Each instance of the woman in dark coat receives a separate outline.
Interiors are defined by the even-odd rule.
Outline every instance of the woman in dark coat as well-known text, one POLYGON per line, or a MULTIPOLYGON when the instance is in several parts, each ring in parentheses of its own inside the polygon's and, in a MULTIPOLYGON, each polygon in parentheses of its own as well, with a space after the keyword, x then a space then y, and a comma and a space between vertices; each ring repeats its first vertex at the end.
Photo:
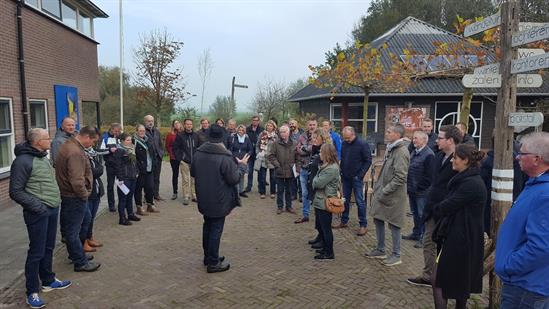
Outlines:
POLYGON ((122 191, 120 187, 117 189, 118 199, 119 224, 125 226, 132 225, 131 221, 140 221, 141 219, 134 214, 133 207, 133 202, 138 173, 137 162, 135 148, 132 142, 132 137, 127 133, 122 133, 120 136, 120 147, 114 152, 115 172, 119 185, 123 185, 129 190, 126 193, 122 191))
MULTIPOLYGON (((246 129, 244 125, 239 125, 237 128, 237 134, 233 135, 229 143, 229 151, 231 151, 234 157, 239 159, 243 159, 245 155, 251 156, 253 152, 253 146, 249 138, 246 133, 246 129)), ((248 197, 245 192, 244 181, 244 176, 247 172, 247 166, 239 165, 239 169, 240 179, 238 186, 238 192, 241 197, 248 197)))
POLYGON ((484 153, 477 150, 475 146, 467 144, 461 144, 456 147, 455 155, 452 161, 452 168, 458 172, 448 183, 449 193, 445 199, 439 203, 434 205, 434 214, 440 218, 433 234, 433 239, 438 245, 437 263, 432 277, 435 308, 446 308, 448 299, 456 299, 456 308, 466 308, 467 301, 471 293, 482 293, 484 241, 483 214, 487 192, 479 170, 479 165, 484 153))
POLYGON ((142 199, 142 191, 145 191, 145 198, 147 206, 147 212, 155 213, 159 212, 154 205, 153 197, 154 197, 153 166, 153 158, 151 153, 152 145, 148 139, 148 137, 145 132, 145 127, 139 124, 136 128, 136 133, 133 138, 133 141, 135 145, 135 151, 139 175, 137 181, 134 197, 138 215, 147 215, 143 208, 142 199))

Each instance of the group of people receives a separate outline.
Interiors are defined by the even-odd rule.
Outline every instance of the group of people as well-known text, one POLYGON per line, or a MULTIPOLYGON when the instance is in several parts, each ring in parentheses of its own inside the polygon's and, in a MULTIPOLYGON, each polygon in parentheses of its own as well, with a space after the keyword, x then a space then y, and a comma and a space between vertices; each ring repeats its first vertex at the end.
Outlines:
MULTIPOLYGON (((59 211, 61 232, 75 271, 96 271, 100 266, 90 253, 103 245, 93 237, 93 223, 104 188, 100 178, 105 164, 107 177, 107 194, 109 210, 119 214, 119 224, 126 226, 146 215, 159 212, 155 203, 163 200, 159 193, 160 174, 165 145, 172 170, 172 200, 178 199, 180 174, 183 206, 195 202, 204 219, 203 238, 204 264, 209 274, 230 269, 230 263, 219 252, 225 219, 251 193, 256 173, 259 197, 266 200, 268 185, 271 199, 275 199, 276 213, 296 213, 293 203, 299 199, 302 214, 294 223, 309 223, 312 204, 316 237, 308 242, 316 251, 315 260, 335 259, 333 229, 348 229, 351 206, 356 204, 358 216, 357 237, 368 233, 367 213, 373 217, 377 244, 365 257, 382 260, 383 266, 401 265, 400 239, 415 241, 414 247, 423 249, 424 268, 419 276, 407 280, 410 284, 432 287, 435 308, 445 308, 448 299, 456 299, 456 308, 465 308, 470 294, 482 292, 482 287, 486 206, 490 199, 480 168, 487 160, 462 125, 440 127, 437 135, 433 131, 433 120, 424 119, 422 130, 415 131, 410 139, 405 136, 405 128, 400 124, 390 124, 385 133, 386 146, 381 167, 373 188, 371 207, 367 212, 365 192, 366 176, 372 165, 372 151, 350 125, 341 129, 341 136, 334 131, 330 121, 307 120, 304 131, 293 118, 279 125, 273 118, 262 127, 258 116, 253 116, 249 126, 237 125, 236 121, 218 119, 210 126, 208 118, 201 119, 199 129, 195 131, 192 119, 174 122, 163 142, 150 114, 131 136, 118 124, 114 124, 101 136, 96 128, 84 127, 77 131, 74 120, 66 117, 52 142, 46 130, 31 128, 24 143, 17 145, 11 171, 10 197, 22 206, 30 243, 25 269, 27 288, 27 302, 33 309, 45 306, 38 293, 69 287, 72 282, 57 279, 52 270, 52 258, 59 211), (333 222, 333 215, 326 206, 327 198, 343 197, 345 209, 337 222, 333 222), (412 213, 414 226, 410 234, 401 235, 408 207, 412 213), (388 255, 385 244, 385 225, 391 230, 392 248, 388 255), (116 209, 114 189, 119 197, 116 209)), ((516 152, 517 165, 529 178, 500 230, 497 240, 496 272, 504 282, 502 308, 525 308, 529 305, 548 303, 549 291, 543 282, 549 274, 549 254, 547 221, 549 210, 549 134, 542 132, 524 137, 516 152)))

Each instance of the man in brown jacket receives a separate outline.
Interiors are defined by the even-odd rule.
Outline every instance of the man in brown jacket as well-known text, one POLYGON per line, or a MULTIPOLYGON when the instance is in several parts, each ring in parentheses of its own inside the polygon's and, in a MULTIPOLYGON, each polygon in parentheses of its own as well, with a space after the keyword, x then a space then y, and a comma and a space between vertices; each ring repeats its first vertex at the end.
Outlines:
POLYGON ((292 209, 291 188, 291 182, 296 176, 294 173, 297 154, 295 150, 295 143, 288 137, 290 136, 289 127, 285 126, 279 127, 279 134, 280 138, 276 142, 272 144, 269 151, 268 159, 275 168, 276 183, 277 191, 277 208, 278 206, 277 214, 281 214, 283 212, 284 204, 283 197, 285 198, 286 204, 286 211, 292 213, 296 212, 292 209))
MULTIPOLYGON (((61 196, 61 208, 60 221, 62 234, 66 241, 66 245, 69 256, 74 265, 74 270, 78 272, 83 271, 89 272, 97 270, 101 264, 90 262, 84 251, 80 235, 86 235, 88 231, 81 231, 86 212, 89 211, 87 205, 87 201, 92 189, 93 179, 90 162, 84 150, 93 146, 98 141, 98 136, 94 128, 86 126, 82 128, 78 135, 70 139, 61 146, 56 156, 55 168, 56 172, 56 178, 59 188, 61 196)), ((84 223, 84 227, 89 225, 84 223)))

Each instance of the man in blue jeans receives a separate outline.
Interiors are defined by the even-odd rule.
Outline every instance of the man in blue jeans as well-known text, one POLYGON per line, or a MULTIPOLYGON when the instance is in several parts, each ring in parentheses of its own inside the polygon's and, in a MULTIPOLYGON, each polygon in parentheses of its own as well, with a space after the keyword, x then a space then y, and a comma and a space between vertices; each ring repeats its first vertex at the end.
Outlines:
MULTIPOLYGON (((525 186, 513 205, 500 228, 496 243, 495 272, 501 279, 503 283, 501 304, 500 308, 504 309, 517 308, 549 308, 549 242, 549 133, 545 132, 530 133, 521 139, 522 144, 517 156, 522 171, 530 177, 525 186)), ((512 184, 512 180, 507 181, 512 184)))
POLYGON ((39 295, 41 280, 42 286, 42 291, 47 292, 57 289, 63 289, 70 286, 72 282, 58 280, 52 270, 53 251, 55 244, 59 206, 61 202, 59 190, 53 174, 53 169, 47 157, 47 152, 50 148, 51 140, 47 131, 40 128, 30 129, 27 135, 27 141, 14 147, 16 157, 11 166, 10 184, 9 193, 11 198, 23 207, 23 216, 27 229, 30 243, 25 266, 26 289, 27 303, 32 308, 43 308, 45 304, 39 295))
POLYGON ((357 137, 353 127, 347 126, 342 130, 343 140, 341 154, 341 161, 340 166, 342 178, 343 195, 345 199, 345 209, 341 218, 341 222, 332 228, 344 228, 348 227, 350 207, 351 193, 354 192, 358 212, 359 224, 360 226, 357 232, 358 237, 367 234, 367 227, 366 208, 364 192, 364 178, 372 163, 371 151, 369 145, 357 137))
POLYGON ((55 173, 61 196, 61 212, 60 219, 68 253, 74 265, 74 270, 78 272, 83 271, 89 272, 97 270, 101 264, 92 262, 84 253, 83 244, 81 237, 87 235, 87 229, 81 229, 85 218, 89 220, 88 213, 87 200, 92 190, 93 179, 90 162, 84 150, 91 147, 98 141, 98 135, 94 127, 85 126, 75 137, 71 138, 61 146, 56 158, 55 169, 55 173))
POLYGON ((296 147, 298 155, 297 170, 299 170, 299 176, 302 192, 302 203, 303 201, 302 217, 293 222, 297 224, 307 222, 309 221, 309 215, 310 205, 311 201, 307 198, 308 194, 307 182, 309 174, 308 166, 311 160, 312 148, 312 135, 317 129, 318 124, 316 119, 309 119, 307 123, 307 131, 302 134, 298 139, 298 143, 296 147))
POLYGON ((417 131, 413 133, 412 143, 414 147, 410 155, 410 162, 407 179, 407 192, 411 209, 412 209, 414 226, 411 234, 402 236, 402 239, 416 241, 415 248, 423 248, 423 240, 424 226, 422 217, 424 208, 427 201, 427 191, 430 186, 432 178, 432 166, 434 158, 434 153, 428 145, 428 135, 422 131, 417 131))

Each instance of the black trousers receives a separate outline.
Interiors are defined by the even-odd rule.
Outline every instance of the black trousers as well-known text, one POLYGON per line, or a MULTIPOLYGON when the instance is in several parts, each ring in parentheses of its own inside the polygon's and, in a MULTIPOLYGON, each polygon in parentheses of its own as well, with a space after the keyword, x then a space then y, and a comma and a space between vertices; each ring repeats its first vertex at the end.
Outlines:
MULTIPOLYGON (((290 182, 294 179, 292 178, 281 178, 277 177, 276 180, 277 197, 276 201, 278 209, 283 209, 284 205, 284 201, 285 199, 286 209, 291 209, 292 207, 292 200, 290 190, 291 185, 290 182)), ((271 181, 271 186, 272 188, 273 184, 271 181)))
POLYGON ((217 265, 219 262, 219 250, 221 238, 223 231, 224 227, 225 217, 213 218, 204 216, 203 231, 203 242, 204 260, 207 265, 217 265))
POLYGON ((159 194, 160 178, 162 163, 162 158, 156 158, 154 161, 153 165, 153 169, 154 187, 154 198, 158 198, 160 196, 159 194))
POLYGON ((112 210, 116 209, 115 204, 114 184, 115 176, 115 168, 111 166, 107 165, 106 167, 107 179, 107 192, 108 206, 110 210, 112 210))
POLYGON ((323 249, 326 253, 330 255, 334 253, 333 248, 333 236, 331 224, 332 224, 332 213, 327 211, 315 208, 315 218, 318 223, 319 230, 320 234, 319 235, 324 245, 323 249))
POLYGON ((146 192, 145 193, 145 199, 147 204, 153 204, 153 197, 154 197, 153 193, 154 189, 153 178, 153 172, 147 173, 140 173, 138 177, 134 195, 134 198, 136 206, 143 206, 142 201, 142 191, 146 192))
POLYGON ((180 164, 181 161, 177 160, 170 160, 170 162, 172 170, 172 182, 173 194, 177 194, 178 192, 178 180, 180 164))

